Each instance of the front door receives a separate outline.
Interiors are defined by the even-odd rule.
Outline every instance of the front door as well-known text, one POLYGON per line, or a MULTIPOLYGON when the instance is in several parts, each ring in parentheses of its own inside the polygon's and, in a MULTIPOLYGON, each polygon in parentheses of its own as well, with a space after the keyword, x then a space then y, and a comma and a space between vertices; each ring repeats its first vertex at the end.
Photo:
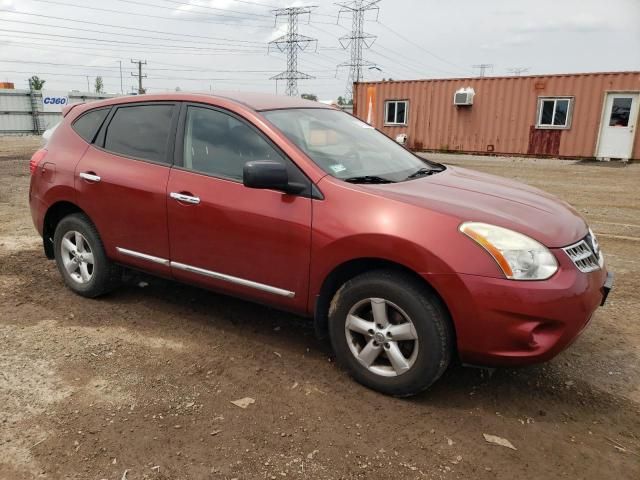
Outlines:
POLYGON ((614 158, 627 159, 631 158, 633 145, 635 136, 635 130, 638 114, 640 95, 639 93, 608 93, 604 108, 596 157, 601 158, 614 158))
POLYGON ((173 277, 181 280, 296 311, 306 310, 310 254, 312 200, 307 196, 291 195, 276 191, 246 188, 241 181, 244 164, 252 160, 276 160, 286 164, 295 181, 310 181, 259 132, 240 118, 218 109, 189 104, 183 115, 181 132, 178 136, 176 166, 171 170, 167 189, 170 254, 173 277))

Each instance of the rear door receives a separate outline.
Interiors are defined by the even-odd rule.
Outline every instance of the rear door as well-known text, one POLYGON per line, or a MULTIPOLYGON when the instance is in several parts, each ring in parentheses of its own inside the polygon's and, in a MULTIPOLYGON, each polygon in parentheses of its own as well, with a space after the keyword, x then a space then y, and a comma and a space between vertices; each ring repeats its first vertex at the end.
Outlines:
POLYGON ((79 205, 89 216, 97 228, 109 257, 118 261, 163 275, 170 275, 166 201, 166 188, 173 156, 173 149, 179 108, 175 102, 148 102, 114 106, 96 139, 76 167, 75 182, 79 205))
POLYGON ((311 182, 281 151, 254 127, 241 118, 222 110, 195 104, 184 106, 176 149, 176 164, 171 172, 167 191, 171 263, 174 277, 182 280, 297 311, 306 310, 310 252, 312 203, 310 196, 311 182), (304 195, 290 195, 277 191, 246 188, 241 181, 244 164, 253 160, 275 160, 287 165, 290 180, 307 184, 308 188, 304 195))

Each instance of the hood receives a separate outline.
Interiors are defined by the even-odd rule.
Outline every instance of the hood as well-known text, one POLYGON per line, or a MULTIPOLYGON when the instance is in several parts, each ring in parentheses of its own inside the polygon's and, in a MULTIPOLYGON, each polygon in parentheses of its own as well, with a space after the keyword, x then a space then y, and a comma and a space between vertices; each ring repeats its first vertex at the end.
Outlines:
POLYGON ((367 188, 392 199, 458 218, 460 222, 469 221, 485 222, 514 230, 529 236, 550 248, 564 247, 575 242, 587 235, 587 223, 572 206, 556 197, 536 188, 505 178, 457 167, 448 167, 443 172, 411 181, 389 184, 367 185, 367 188))

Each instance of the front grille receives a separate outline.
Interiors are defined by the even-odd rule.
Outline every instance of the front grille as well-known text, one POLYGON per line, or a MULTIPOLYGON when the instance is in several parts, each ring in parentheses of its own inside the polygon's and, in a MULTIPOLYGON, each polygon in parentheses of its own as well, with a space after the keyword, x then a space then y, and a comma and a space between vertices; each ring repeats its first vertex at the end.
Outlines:
POLYGON ((592 236, 590 234, 584 239, 573 245, 563 248, 569 257, 580 271, 586 273, 595 271, 601 268, 600 258, 602 254, 600 252, 596 253, 593 251, 596 250, 592 236))

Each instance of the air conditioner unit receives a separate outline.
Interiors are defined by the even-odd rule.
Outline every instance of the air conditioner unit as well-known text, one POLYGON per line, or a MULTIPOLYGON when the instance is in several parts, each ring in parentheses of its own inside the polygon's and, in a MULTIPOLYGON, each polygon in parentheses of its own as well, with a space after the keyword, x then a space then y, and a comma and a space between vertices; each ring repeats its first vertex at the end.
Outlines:
POLYGON ((454 95, 454 105, 459 106, 469 106, 473 105, 473 101, 475 94, 474 88, 468 87, 466 88, 462 88, 456 91, 454 95))

